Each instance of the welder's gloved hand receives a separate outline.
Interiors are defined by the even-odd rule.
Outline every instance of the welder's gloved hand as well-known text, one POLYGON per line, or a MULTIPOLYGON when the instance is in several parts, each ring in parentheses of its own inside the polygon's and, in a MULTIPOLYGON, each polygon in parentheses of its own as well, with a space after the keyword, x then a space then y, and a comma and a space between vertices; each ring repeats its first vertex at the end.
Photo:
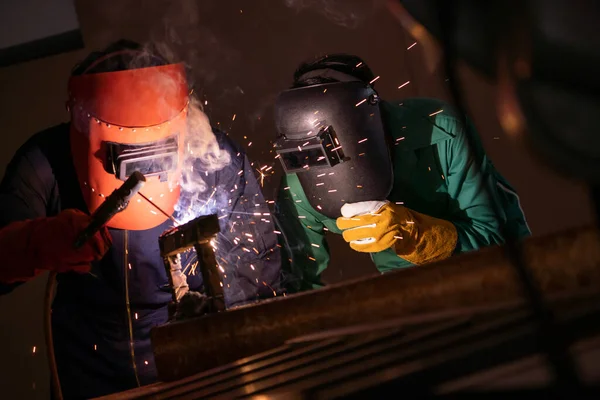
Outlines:
POLYGON ((391 248, 395 251, 398 256, 414 264, 421 264, 447 258, 451 256, 456 246, 457 240, 457 234, 455 226, 450 222, 415 212, 401 205, 397 205, 386 201, 367 201, 363 202, 345 204, 341 209, 342 217, 337 219, 337 226, 342 232, 344 238, 354 250, 361 252, 375 253, 391 248))
POLYGON ((201 316, 207 313, 210 309, 210 301, 207 296, 201 293, 193 291, 187 291, 182 297, 177 304, 176 312, 174 316, 174 320, 182 320, 201 316))
POLYGON ((81 273, 89 272, 91 262, 100 260, 109 249, 112 241, 107 229, 103 228, 93 237, 79 249, 74 249, 74 243, 77 236, 91 222, 91 217, 78 210, 65 210, 56 216, 15 222, 8 225, 0 230, 0 252, 5 258, 4 262, 5 267, 0 269, 0 280, 7 283, 19 281, 25 281, 33 277, 43 270, 62 272, 74 271, 81 273))
POLYGON ((39 252, 43 269, 53 270, 57 272, 73 271, 83 273, 89 272, 91 262, 100 260, 112 245, 112 239, 106 227, 102 228, 80 248, 74 249, 74 243, 77 237, 91 222, 91 217, 78 210, 70 209, 62 212, 54 217, 48 218, 37 233, 40 237, 39 252))

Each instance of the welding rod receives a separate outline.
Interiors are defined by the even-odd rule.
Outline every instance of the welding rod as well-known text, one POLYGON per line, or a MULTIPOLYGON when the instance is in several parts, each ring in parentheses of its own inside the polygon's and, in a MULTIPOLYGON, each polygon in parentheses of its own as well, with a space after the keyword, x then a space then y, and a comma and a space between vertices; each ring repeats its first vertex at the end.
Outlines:
POLYGON ((74 244, 75 248, 80 248, 98 232, 114 215, 125 209, 128 205, 130 200, 139 191, 146 181, 145 176, 136 170, 119 188, 113 191, 91 216, 92 219, 90 223, 78 236, 74 244))
POLYGON ((156 204, 147 197, 140 192, 137 193, 146 201, 164 215, 172 221, 177 227, 180 223, 171 215, 170 215, 162 209, 156 204))

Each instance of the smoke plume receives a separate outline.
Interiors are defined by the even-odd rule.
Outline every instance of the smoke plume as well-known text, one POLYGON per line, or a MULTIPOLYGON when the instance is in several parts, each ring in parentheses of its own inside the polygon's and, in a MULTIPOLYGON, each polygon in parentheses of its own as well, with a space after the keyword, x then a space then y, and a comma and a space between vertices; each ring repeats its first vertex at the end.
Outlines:
POLYGON ((293 9, 298 12, 300 12, 306 9, 314 10, 327 18, 334 23, 341 26, 352 29, 356 28, 361 25, 363 21, 371 15, 383 4, 383 0, 283 0, 285 5, 293 9))

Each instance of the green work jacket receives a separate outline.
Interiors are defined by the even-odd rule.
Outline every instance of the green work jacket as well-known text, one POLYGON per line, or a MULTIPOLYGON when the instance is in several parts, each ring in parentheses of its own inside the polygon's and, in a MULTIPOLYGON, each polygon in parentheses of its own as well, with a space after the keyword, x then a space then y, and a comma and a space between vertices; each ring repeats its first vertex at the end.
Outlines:
MULTIPOLYGON (((394 170, 394 184, 388 200, 405 206, 420 213, 453 222, 457 230, 458 240, 455 253, 463 253, 491 245, 500 244, 504 241, 494 207, 498 210, 507 230, 519 238, 530 234, 517 194, 507 181, 499 174, 485 154, 476 130, 471 123, 464 130, 462 121, 449 105, 434 99, 414 98, 399 103, 382 102, 381 108, 384 124, 393 141, 391 152, 394 170), (476 147, 470 152, 467 134, 475 139, 476 147)), ((296 174, 288 174, 283 177, 277 198, 276 217, 281 234, 280 243, 284 251, 283 282, 290 292, 314 289, 323 286, 320 276, 327 267, 330 259, 329 251, 325 238, 326 231, 340 233, 335 220, 322 215, 310 205, 296 174)), ((378 270, 382 273, 414 265, 395 254, 392 249, 370 254, 378 270)))

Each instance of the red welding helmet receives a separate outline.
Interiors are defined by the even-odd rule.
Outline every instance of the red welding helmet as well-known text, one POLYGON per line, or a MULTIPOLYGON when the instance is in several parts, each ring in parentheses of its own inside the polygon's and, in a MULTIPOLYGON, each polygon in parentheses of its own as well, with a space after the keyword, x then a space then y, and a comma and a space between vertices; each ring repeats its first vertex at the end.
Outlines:
MULTIPOLYGON (((179 198, 181 169, 189 94, 184 67, 179 63, 111 72, 87 73, 71 77, 69 83, 69 99, 68 104, 71 114, 70 140, 74 163, 82 192, 90 212, 94 212, 109 194, 118 187, 135 171, 143 172, 147 180, 141 192, 165 212, 172 214, 179 198)), ((137 195, 124 211, 116 215, 107 225, 113 228, 135 230, 150 229, 164 222, 167 217, 137 195)))

